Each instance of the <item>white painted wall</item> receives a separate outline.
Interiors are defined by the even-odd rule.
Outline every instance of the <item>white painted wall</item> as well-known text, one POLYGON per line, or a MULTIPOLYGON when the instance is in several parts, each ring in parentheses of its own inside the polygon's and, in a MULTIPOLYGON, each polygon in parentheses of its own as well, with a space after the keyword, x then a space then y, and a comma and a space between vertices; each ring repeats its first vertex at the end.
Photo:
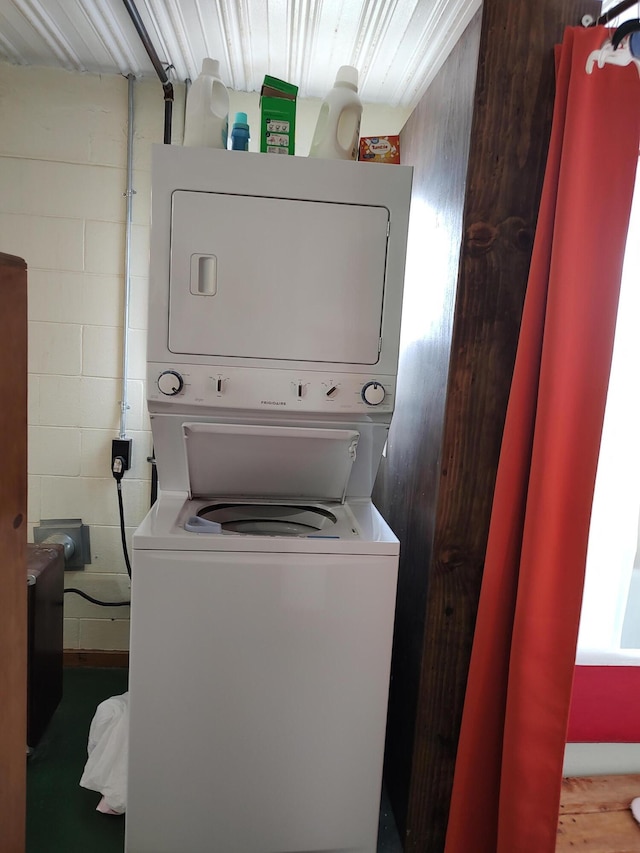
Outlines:
POLYGON ((578 777, 602 775, 636 774, 640 772, 640 744, 636 743, 627 744, 617 743, 567 743, 565 747, 563 769, 563 777, 578 777))
POLYGON ((633 570, 631 578, 627 603, 622 632, 621 643, 621 649, 640 649, 640 568, 636 565, 633 570))
MULTIPOLYGON (((127 115, 127 80, 119 75, 101 76, 0 64, 0 251, 26 258, 29 270, 29 532, 42 518, 82 518, 90 527, 92 562, 83 572, 66 572, 66 583, 108 600, 128 599, 129 585, 121 550, 116 491, 110 472, 111 441, 119 435, 122 363, 127 115)), ((151 441, 144 400, 151 143, 163 141, 163 98, 160 83, 152 80, 136 82, 132 270, 128 435, 133 438, 133 466, 122 481, 128 540, 149 506, 151 441)), ((65 596, 65 648, 127 649, 129 608, 102 608, 71 595, 65 596)), ((398 133, 408 116, 408 110, 366 105, 363 116, 362 135, 398 133)), ((308 151, 321 101, 299 102, 297 149, 303 155, 308 151)), ((257 147, 258 95, 231 92, 231 121, 238 110, 249 113, 257 147)), ((174 144, 182 141, 183 89, 177 85, 174 112, 174 144)))

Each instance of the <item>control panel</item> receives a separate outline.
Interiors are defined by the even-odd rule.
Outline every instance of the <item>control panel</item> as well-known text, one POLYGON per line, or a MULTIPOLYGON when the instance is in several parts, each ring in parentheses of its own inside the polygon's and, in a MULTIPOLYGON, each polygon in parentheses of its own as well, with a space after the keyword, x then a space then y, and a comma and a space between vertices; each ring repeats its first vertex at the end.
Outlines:
POLYGON ((388 413, 393 411, 395 392, 395 377, 357 374, 332 374, 278 370, 197 365, 180 365, 176 367, 151 362, 148 366, 147 395, 150 410, 166 409, 166 404, 177 407, 279 411, 294 412, 334 412, 339 413, 377 411, 388 413))

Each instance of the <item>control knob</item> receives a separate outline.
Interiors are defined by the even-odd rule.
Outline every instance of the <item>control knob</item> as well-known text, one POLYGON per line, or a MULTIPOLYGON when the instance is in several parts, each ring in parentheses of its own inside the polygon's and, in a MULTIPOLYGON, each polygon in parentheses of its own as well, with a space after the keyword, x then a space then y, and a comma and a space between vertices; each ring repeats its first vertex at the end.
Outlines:
POLYGON ((182 376, 177 372, 173 370, 167 370, 160 374, 158 378, 157 383, 160 392, 167 396, 175 396, 182 390, 184 383, 182 376))
POLYGON ((386 394, 384 386, 378 382, 374 381, 370 381, 363 386, 361 393, 362 398, 365 403, 370 406, 376 406, 380 404, 384 401, 386 394))

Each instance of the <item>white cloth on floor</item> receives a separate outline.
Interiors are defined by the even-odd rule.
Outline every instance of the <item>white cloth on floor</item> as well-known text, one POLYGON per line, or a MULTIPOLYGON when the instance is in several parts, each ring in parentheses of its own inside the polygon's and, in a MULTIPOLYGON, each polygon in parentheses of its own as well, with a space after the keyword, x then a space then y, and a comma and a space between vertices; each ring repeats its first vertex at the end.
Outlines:
POLYGON ((630 806, 633 816, 639 824, 640 822, 640 797, 639 797, 632 800, 630 806))
POLYGON ((121 813, 117 812, 110 808, 104 796, 103 796, 100 801, 96 807, 96 811, 106 814, 117 815, 121 813))
POLYGON ((106 813, 122 814, 126 811, 127 789, 128 729, 128 693, 106 699, 98 707, 91 723, 88 740, 88 758, 79 784, 83 787, 101 793, 103 797, 97 809, 106 813))

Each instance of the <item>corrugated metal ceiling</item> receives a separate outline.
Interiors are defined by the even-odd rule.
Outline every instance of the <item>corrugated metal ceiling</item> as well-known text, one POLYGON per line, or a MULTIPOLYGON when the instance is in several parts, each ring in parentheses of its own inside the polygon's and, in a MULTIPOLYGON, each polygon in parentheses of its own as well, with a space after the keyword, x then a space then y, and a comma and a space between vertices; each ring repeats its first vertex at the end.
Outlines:
MULTIPOLYGON (((354 64, 360 71, 360 94, 364 102, 414 107, 477 9, 482 0, 137 0, 136 5, 161 60, 173 66, 172 74, 175 80, 195 79, 205 56, 220 59, 223 78, 229 87, 241 91, 259 91, 265 72, 299 85, 302 97, 322 97, 332 85, 336 70, 342 64, 354 64)), ((139 77, 156 76, 122 0, 0 0, 0 59, 17 64, 56 67, 85 72, 133 74, 139 77)))

